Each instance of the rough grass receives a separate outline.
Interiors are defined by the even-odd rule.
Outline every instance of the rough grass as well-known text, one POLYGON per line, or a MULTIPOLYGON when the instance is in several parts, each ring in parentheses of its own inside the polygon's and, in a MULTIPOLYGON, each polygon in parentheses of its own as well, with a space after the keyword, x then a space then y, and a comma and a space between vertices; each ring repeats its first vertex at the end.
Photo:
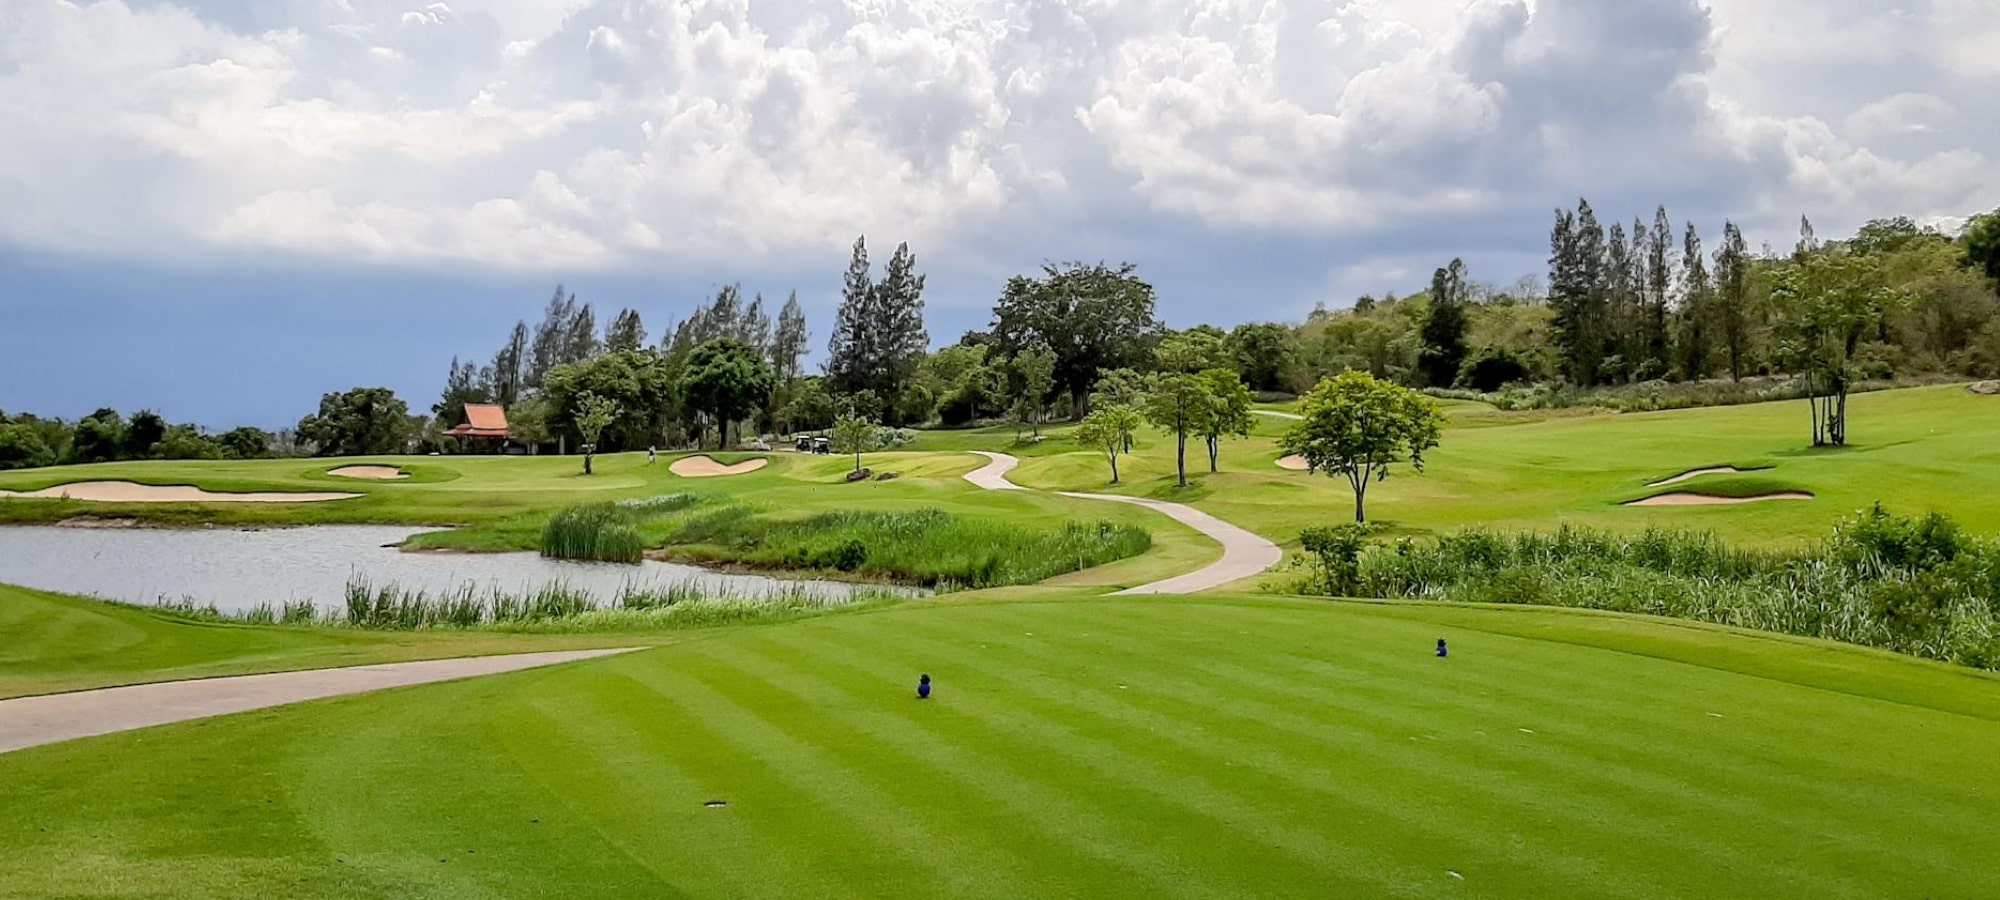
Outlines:
POLYGON ((1552 532, 1503 532, 1477 527, 1431 540, 1404 539, 1365 550, 1359 557, 1358 577, 1327 573, 1339 561, 1330 555, 1319 563, 1320 574, 1299 586, 1308 590, 1349 584, 1358 596, 1576 607, 1652 614, 1853 643, 1981 668, 2000 668, 2000 539, 1967 537, 1947 516, 1895 517, 1878 508, 1848 519, 1812 550, 1776 550, 1736 547, 1709 532, 1656 529, 1633 535, 1567 526, 1552 532))
POLYGON ((1048 602, 935 603, 720 631, 654 651, 520 673, 352 697, 0 755, 0 892, 24 896, 169 895, 211 897, 565 896, 1230 897, 1244 896, 1987 897, 2000 895, 1991 798, 2000 794, 2000 683, 1974 672, 1853 648, 1616 615, 1544 610, 1176 598, 1085 602, 1041 592, 1048 602), (918 672, 934 675, 938 693, 921 703, 912 694, 918 672), (1451 641, 1450 660, 1429 655, 1439 636, 1451 641))
POLYGON ((952 588, 976 588, 1031 583, 1143 553, 1152 545, 1146 530, 1107 522, 1066 522, 1056 528, 1030 528, 927 509, 908 512, 842 511, 820 513, 792 521, 757 515, 739 505, 692 517, 671 540, 681 547, 678 555, 693 559, 716 558, 781 569, 833 571, 886 580, 952 588))

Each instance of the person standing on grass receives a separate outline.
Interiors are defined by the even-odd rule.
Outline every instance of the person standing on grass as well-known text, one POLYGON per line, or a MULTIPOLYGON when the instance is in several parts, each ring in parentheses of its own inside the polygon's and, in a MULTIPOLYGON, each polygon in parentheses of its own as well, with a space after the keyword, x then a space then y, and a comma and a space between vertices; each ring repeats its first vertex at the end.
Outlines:
POLYGON ((927 674, 922 674, 917 689, 917 697, 921 700, 928 699, 931 693, 931 677, 927 674))
POLYGON ((648 452, 648 465, 651 465, 655 463, 657 458, 656 447, 655 445, 649 445, 648 452))

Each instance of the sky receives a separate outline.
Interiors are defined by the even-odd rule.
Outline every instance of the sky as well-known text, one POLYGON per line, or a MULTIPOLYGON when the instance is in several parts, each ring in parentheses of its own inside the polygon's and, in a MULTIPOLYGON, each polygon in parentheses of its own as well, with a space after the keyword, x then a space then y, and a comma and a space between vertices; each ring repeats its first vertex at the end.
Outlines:
POLYGON ((488 358, 517 318, 534 319, 559 282, 600 311, 638 308, 655 336, 725 283, 778 301, 795 289, 823 346, 852 241, 865 234, 878 262, 907 240, 926 276, 929 329, 936 344, 983 325, 1005 279, 1054 260, 1133 261, 1170 325, 1300 319, 1316 305, 1424 288, 1433 269, 1462 256, 1476 279, 1502 284, 1544 271, 1551 211, 1586 195, 1605 218, 1650 218, 1659 203, 1714 241, 1727 217, 1758 241, 1788 246, 1803 213, 1829 238, 1876 217, 1902 215, 1950 229, 2000 201, 2000 3, 1993 0, 964 0, 392 0, 0 0, 0 410, 74 417, 106 405, 217 427, 295 423, 326 392, 382 384, 427 409, 453 356, 488 358))

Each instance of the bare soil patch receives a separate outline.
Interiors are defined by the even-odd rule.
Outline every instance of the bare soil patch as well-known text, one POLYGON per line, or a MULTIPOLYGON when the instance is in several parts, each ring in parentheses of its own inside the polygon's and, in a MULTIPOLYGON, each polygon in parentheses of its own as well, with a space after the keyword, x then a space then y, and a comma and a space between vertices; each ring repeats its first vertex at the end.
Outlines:
POLYGON ((769 463, 768 459, 758 458, 728 465, 723 464, 707 456, 689 456, 676 461, 670 466, 670 472, 678 476, 694 478, 732 476, 747 474, 761 469, 769 463))
POLYGON ((1647 487, 1661 487, 1686 482, 1702 476, 1718 474, 1743 474, 1764 470, 1760 469, 1742 469, 1727 465, 1723 466, 1700 468, 1687 471, 1669 478, 1648 483, 1647 487))
POLYGON ((0 490, 0 498, 43 499, 64 499, 81 501, 122 503, 235 502, 268 503, 303 502, 321 502, 357 498, 362 494, 325 492, 246 492, 242 493, 214 492, 190 485, 149 485, 120 481, 93 481, 61 485, 28 492, 0 490))
POLYGON ((1277 460, 1276 465, 1281 468, 1293 471, 1306 471, 1310 469, 1310 465, 1304 457, 1297 455, 1288 455, 1277 460))

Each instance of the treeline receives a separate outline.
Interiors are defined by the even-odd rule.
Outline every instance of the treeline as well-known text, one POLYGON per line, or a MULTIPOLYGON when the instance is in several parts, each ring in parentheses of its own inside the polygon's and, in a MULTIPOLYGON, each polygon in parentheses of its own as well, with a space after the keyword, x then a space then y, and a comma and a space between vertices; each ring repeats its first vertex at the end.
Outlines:
POLYGON ((28 414, 9 415, 0 410, 0 470, 58 465, 150 459, 258 459, 292 449, 291 435, 272 435, 253 427, 242 427, 220 434, 211 434, 193 424, 171 424, 152 410, 139 410, 128 419, 115 409, 103 408, 74 422, 28 414))

